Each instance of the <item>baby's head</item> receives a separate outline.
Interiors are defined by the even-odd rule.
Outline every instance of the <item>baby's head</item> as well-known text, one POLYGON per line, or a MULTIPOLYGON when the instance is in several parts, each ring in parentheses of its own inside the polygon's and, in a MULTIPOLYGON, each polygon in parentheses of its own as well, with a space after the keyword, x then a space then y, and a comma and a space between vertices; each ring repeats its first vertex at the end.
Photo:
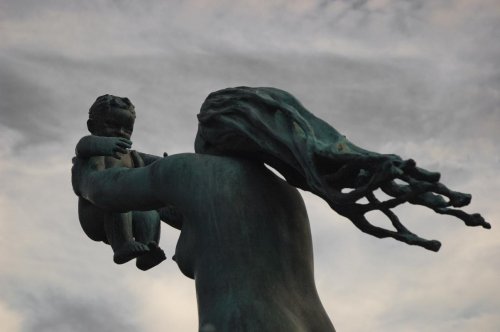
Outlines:
POLYGON ((135 108, 128 98, 123 98, 107 94, 97 98, 96 100, 89 110, 89 119, 87 123, 88 130, 95 136, 120 137, 130 139, 132 133, 136 115, 135 114, 135 108))

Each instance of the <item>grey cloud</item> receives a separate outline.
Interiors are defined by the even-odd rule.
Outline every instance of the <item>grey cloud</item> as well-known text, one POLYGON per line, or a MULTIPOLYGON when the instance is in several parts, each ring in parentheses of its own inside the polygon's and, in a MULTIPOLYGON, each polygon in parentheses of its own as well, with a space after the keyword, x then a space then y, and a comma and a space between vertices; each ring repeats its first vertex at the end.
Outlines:
POLYGON ((59 123, 57 117, 50 110, 54 103, 52 96, 51 89, 43 85, 28 74, 23 73, 20 67, 16 66, 4 58, 0 58, 0 76, 3 78, 0 82, 0 122, 4 125, 15 129, 23 133, 26 140, 31 142, 36 141, 43 141, 54 139, 55 135, 55 129, 59 123))
POLYGON ((69 331, 76 332, 98 331, 107 332, 115 332, 139 331, 140 327, 129 312, 123 312, 125 306, 121 306, 116 300, 112 301, 102 297, 89 298, 83 295, 73 296, 62 293, 62 290, 54 289, 41 292, 39 291, 35 294, 17 294, 20 298, 20 312, 24 314, 27 319, 24 323, 23 328, 23 332, 65 332, 69 331))
POLYGON ((42 2, 34 0, 19 0, 17 1, 6 1, 1 4, 1 17, 12 19, 12 18, 22 20, 27 19, 52 11, 66 11, 68 12, 80 10, 102 11, 111 10, 118 10, 127 11, 132 5, 135 11, 142 9, 147 11, 150 7, 151 2, 146 2, 138 6, 133 1, 121 0, 110 1, 100 0, 95 0, 82 2, 74 0, 64 1, 66 0, 47 0, 42 3, 42 2))
POLYGON ((425 2, 421 1, 416 1, 394 0, 385 2, 372 2, 364 0, 350 1, 323 1, 318 6, 318 13, 327 21, 330 28, 336 30, 340 29, 343 33, 360 36, 367 32, 375 32, 381 28, 384 33, 394 36, 413 36, 420 25, 425 22, 425 16, 429 6, 425 6, 425 2), (326 3, 330 6, 331 11, 324 13, 326 3))
POLYGON ((6 18, 17 19, 26 19, 38 11, 42 10, 48 6, 50 7, 54 6, 59 5, 60 1, 49 0, 42 3, 38 1, 28 0, 21 0, 17 1, 5 1, 0 4, 1 12, 0 17, 6 18))
POLYGON ((195 116, 208 93, 225 87, 239 85, 262 86, 275 86, 292 92, 313 112, 323 118, 355 142, 370 142, 367 148, 376 149, 387 141, 422 141, 430 137, 447 137, 460 141, 475 139, 477 135, 492 137, 497 131, 498 115, 497 110, 499 81, 492 78, 486 83, 481 83, 484 77, 461 78, 453 81, 441 75, 439 66, 428 60, 416 59, 352 59, 338 56, 316 55, 274 55, 260 56, 237 53, 202 54, 181 54, 143 57, 127 56, 84 61, 50 54, 36 55, 19 52, 15 56, 28 62, 37 69, 38 81, 26 74, 23 81, 11 72, 12 79, 7 80, 5 92, 12 92, 1 99, 3 104, 2 123, 24 131, 34 141, 51 134, 66 135, 63 131, 73 132, 74 138, 86 134, 85 125, 87 109, 97 96, 104 93, 127 95, 138 107, 138 118, 134 138, 157 150, 175 150, 176 145, 191 149, 197 125, 195 116), (65 94, 63 90, 50 90, 49 86, 79 89, 79 94, 65 94), (54 69, 65 74, 57 77, 50 74, 54 69), (152 132, 162 133, 161 137, 147 136, 152 132), (464 131, 475 135, 463 135, 464 131), (58 127, 53 124, 64 124, 58 127))

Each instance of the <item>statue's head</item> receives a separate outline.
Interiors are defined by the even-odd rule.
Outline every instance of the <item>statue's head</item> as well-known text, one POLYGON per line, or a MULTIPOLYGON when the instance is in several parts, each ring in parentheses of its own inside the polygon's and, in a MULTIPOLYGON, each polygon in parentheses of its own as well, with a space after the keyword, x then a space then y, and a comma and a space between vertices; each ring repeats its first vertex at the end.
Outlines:
POLYGON ((135 112, 135 108, 128 98, 123 98, 107 94, 97 98, 89 110, 89 119, 87 123, 88 130, 95 136, 120 137, 130 139, 133 129, 136 116, 135 112))

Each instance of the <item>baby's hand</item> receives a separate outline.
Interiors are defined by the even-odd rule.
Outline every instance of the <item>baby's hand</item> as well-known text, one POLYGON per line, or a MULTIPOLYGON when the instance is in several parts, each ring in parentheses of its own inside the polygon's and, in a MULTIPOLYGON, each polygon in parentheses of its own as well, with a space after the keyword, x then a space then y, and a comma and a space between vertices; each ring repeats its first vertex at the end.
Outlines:
POLYGON ((127 149, 130 149, 132 145, 132 141, 125 138, 117 137, 101 137, 102 140, 100 140, 99 145, 101 145, 99 150, 101 150, 103 155, 107 156, 111 156, 117 159, 121 159, 121 155, 127 153, 127 149))

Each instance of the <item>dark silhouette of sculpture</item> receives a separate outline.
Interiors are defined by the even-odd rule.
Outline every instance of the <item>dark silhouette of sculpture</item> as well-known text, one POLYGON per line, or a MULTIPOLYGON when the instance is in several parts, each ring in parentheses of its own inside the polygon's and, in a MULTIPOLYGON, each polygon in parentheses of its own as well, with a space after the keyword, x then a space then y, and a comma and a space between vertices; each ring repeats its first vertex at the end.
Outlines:
MULTIPOLYGON (((129 211, 122 213, 116 213, 103 210, 84 199, 79 197, 79 218, 83 229, 91 239, 104 242, 110 244, 114 252, 113 261, 118 264, 122 264, 136 258, 136 266, 142 270, 148 270, 166 259, 164 252, 158 245, 160 237, 160 211, 129 211)), ((99 96, 90 109, 87 126, 92 135, 83 137, 77 144, 76 153, 78 157, 91 159, 97 170, 102 170, 114 167, 122 167, 133 168, 145 166, 145 161, 149 163, 161 158, 128 150, 132 144, 130 140, 133 130, 136 115, 134 106, 128 99, 109 95, 99 96)))
POLYGON ((397 155, 380 154, 363 149, 353 144, 328 124, 307 111, 292 95, 279 89, 238 87, 222 90, 209 95, 202 107, 199 116, 200 124, 194 150, 199 153, 248 157, 267 163, 279 171, 290 184, 320 196, 338 213, 348 218, 362 231, 380 238, 390 237, 411 245, 417 245, 433 251, 439 251, 440 242, 422 239, 405 228, 391 209, 406 202, 427 207, 438 213, 451 215, 462 219, 467 226, 491 227, 479 214, 469 214, 450 207, 462 207, 470 203, 471 195, 450 190, 439 181, 440 174, 417 167, 414 159, 403 160, 397 155), (396 231, 380 228, 370 224, 363 215, 374 210, 379 210, 386 215, 396 231), (373 193, 378 188, 393 198, 384 202, 379 202, 373 193), (357 203, 363 196, 369 200, 368 204, 357 203), (396 184, 395 179, 403 181, 405 185, 396 184))
POLYGON ((308 190, 325 199, 335 211, 348 218, 361 230, 378 237, 387 237, 436 251, 440 248, 439 242, 422 239, 405 228, 390 209, 405 202, 425 206, 437 212, 457 216, 470 226, 490 227, 479 214, 470 215, 460 210, 450 208, 468 205, 471 195, 451 191, 439 182, 439 174, 418 168, 413 160, 403 160, 395 155, 383 155, 361 149, 350 142, 329 125, 311 114, 292 96, 284 91, 272 88, 255 88, 239 87, 211 93, 202 106, 199 116, 199 128, 195 144, 196 153, 179 154, 160 159, 142 168, 112 168, 98 171, 92 159, 76 158, 72 172, 74 190, 91 203, 105 210, 120 214, 128 211, 158 209, 168 204, 176 210, 175 218, 165 218, 167 223, 182 230, 176 248, 176 261, 181 271, 196 282, 200 331, 335 331, 319 299, 314 282, 312 246, 307 212, 296 187, 308 190), (376 209, 383 211, 396 230, 390 230, 371 225, 363 214, 376 209), (372 192, 379 188, 390 195, 391 199, 380 202, 372 192), (286 183, 264 167, 265 162, 285 176, 286 183), (365 196, 369 203, 358 203, 365 196), (404 181, 405 185, 396 183, 395 178, 404 181))

